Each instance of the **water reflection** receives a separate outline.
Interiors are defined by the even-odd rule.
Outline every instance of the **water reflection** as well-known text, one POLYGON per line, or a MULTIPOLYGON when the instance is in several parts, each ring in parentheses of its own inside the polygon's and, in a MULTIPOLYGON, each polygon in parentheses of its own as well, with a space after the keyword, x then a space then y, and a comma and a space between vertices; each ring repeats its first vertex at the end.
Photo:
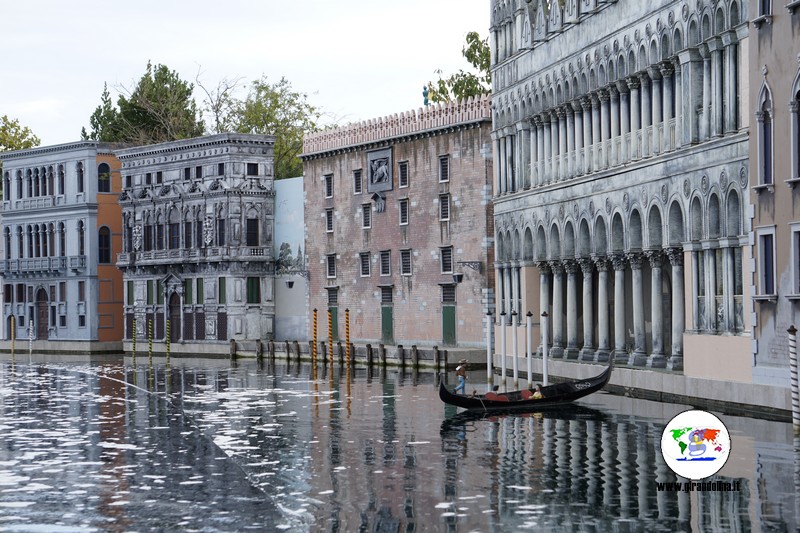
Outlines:
POLYGON ((173 361, 172 366, 141 364, 72 365, 57 363, 0 365, 0 529, 71 528, 92 528, 115 531, 157 529, 335 531, 513 531, 529 527, 544 531, 705 531, 796 530, 800 502, 800 441, 793 440, 790 425, 738 417, 724 416, 734 442, 730 460, 715 480, 741 482, 741 492, 670 492, 657 490, 657 483, 677 481, 659 453, 661 432, 668 419, 686 407, 597 394, 574 406, 538 414, 461 415, 438 401, 433 374, 321 364, 316 368, 294 362, 173 361))

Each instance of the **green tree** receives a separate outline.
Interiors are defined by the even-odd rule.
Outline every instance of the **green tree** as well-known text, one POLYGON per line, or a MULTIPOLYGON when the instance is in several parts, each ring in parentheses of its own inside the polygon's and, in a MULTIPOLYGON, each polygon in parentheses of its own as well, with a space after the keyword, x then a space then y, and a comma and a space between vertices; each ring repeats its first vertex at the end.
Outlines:
MULTIPOLYGON (((41 141, 29 128, 20 124, 18 119, 11 119, 6 115, 0 116, 0 152, 26 149, 39 146, 41 141)), ((2 197, 2 186, 3 180, 0 180, 0 197, 2 197)), ((0 161, 0 172, 2 169, 2 161, 0 161)))
POLYGON ((441 68, 435 72, 440 77, 437 81, 428 83, 428 99, 433 103, 465 99, 471 96, 478 96, 491 93, 491 79, 490 64, 491 58, 488 38, 481 39, 480 35, 476 32, 471 32, 466 35, 466 41, 462 49, 462 55, 472 67, 471 71, 460 70, 446 78, 442 78, 441 68))
POLYGON ((193 95, 194 85, 181 79, 178 73, 161 64, 154 66, 148 61, 145 73, 128 96, 121 94, 117 102, 117 108, 113 106, 106 86, 101 97, 101 104, 90 117, 91 132, 82 131, 82 138, 113 142, 124 142, 136 144, 150 144, 203 135, 204 127, 193 95))
POLYGON ((231 111, 232 115, 231 123, 235 131, 242 133, 272 134, 276 137, 274 149, 274 171, 275 179, 302 176, 303 168, 299 155, 302 151, 304 134, 319 130, 317 123, 321 115, 320 109, 308 103, 306 94, 293 90, 290 82, 284 78, 277 82, 271 84, 265 76, 253 83, 247 96, 244 100, 236 102, 231 111))

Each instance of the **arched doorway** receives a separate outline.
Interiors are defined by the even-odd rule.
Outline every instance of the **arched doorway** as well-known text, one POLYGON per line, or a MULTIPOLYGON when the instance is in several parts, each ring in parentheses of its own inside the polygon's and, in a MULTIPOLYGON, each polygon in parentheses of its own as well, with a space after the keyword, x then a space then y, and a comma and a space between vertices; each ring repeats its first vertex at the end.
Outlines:
POLYGON ((40 340, 46 340, 49 338, 48 333, 48 320, 49 318, 47 293, 43 288, 39 288, 36 294, 36 321, 37 319, 36 329, 37 333, 36 338, 40 340))
POLYGON ((180 297, 177 292, 173 292, 170 297, 169 302, 170 337, 170 342, 178 342, 180 339, 180 333, 181 323, 180 319, 181 315, 181 308, 180 297))

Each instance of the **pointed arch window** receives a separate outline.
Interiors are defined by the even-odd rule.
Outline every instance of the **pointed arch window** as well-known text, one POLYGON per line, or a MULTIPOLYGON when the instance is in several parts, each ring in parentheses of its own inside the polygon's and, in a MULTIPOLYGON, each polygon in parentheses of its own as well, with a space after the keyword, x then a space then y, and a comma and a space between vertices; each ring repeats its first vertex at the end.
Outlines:
POLYGON ((98 193, 111 193, 111 171, 109 165, 106 163, 101 163, 98 167, 98 193))
POLYGON ((758 162, 758 182, 760 187, 770 187, 774 184, 773 167, 773 110, 771 94, 768 88, 764 86, 760 93, 758 102, 759 106, 756 116, 757 122, 758 162))
POLYGON ((4 175, 3 187, 4 193, 4 199, 10 198, 11 184, 10 176, 9 172, 5 172, 4 175))
POLYGON ((111 263, 111 233, 107 225, 100 228, 98 235, 98 260, 100 264, 107 264, 111 263))
POLYGON ((4 230, 5 259, 11 259, 11 232, 10 228, 6 227, 4 230))
POLYGON ((65 225, 62 221, 59 225, 59 254, 62 258, 66 256, 66 236, 65 225))
POLYGON ((22 171, 18 169, 17 174, 17 199, 21 199, 23 196, 23 190, 22 171))
POLYGON ((76 166, 77 178, 76 177, 77 191, 79 193, 84 193, 84 168, 82 162, 78 162, 76 166))
POLYGON ((85 255, 85 226, 83 221, 78 221, 78 228, 79 250, 79 255, 81 256, 85 255))

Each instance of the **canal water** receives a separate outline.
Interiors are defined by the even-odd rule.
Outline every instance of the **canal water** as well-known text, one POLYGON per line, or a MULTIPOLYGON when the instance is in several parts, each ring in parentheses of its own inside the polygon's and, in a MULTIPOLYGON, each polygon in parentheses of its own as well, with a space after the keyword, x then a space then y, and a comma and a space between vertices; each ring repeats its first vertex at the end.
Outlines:
POLYGON ((458 413, 439 402, 434 373, 376 369, 332 367, 249 361, 232 364, 226 360, 156 360, 81 361, 12 359, 0 358, 0 531, 64 532, 81 531, 362 531, 367 532, 574 531, 797 531, 800 502, 800 442, 794 442, 790 424, 718 414, 731 432, 732 450, 727 465, 710 481, 729 482, 740 490, 673 492, 659 490, 659 483, 677 481, 660 454, 660 438, 667 421, 690 406, 651 402, 597 393, 566 409, 546 413, 482 417, 458 413))

